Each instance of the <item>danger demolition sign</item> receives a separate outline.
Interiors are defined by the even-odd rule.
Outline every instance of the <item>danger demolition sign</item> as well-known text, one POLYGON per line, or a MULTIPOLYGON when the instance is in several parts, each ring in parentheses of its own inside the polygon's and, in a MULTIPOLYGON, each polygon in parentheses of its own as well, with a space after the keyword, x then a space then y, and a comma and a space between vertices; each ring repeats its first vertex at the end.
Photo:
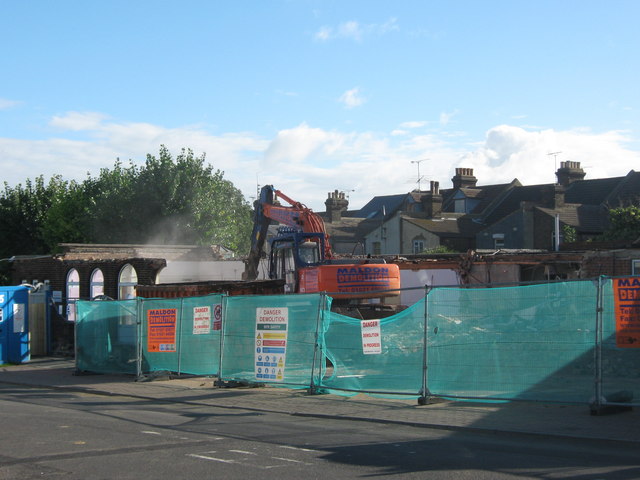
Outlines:
POLYGON ((620 348, 640 348, 640 277, 613 278, 614 298, 614 302, 616 321, 616 346, 620 348))

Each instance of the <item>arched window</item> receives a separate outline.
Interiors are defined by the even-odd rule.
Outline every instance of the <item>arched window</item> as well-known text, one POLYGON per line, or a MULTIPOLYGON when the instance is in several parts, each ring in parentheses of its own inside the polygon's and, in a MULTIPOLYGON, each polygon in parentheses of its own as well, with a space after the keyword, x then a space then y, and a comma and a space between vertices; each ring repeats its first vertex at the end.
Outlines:
POLYGON ((92 272, 90 279, 90 299, 94 299, 96 297, 104 295, 104 276, 102 270, 98 268, 92 272))
POLYGON ((130 264, 126 264, 121 270, 119 275, 118 284, 118 299, 130 299, 135 298, 135 287, 138 281, 137 274, 134 268, 130 264))
POLYGON ((76 313, 76 302, 80 297, 80 279, 78 271, 76 269, 72 269, 67 273, 66 290, 67 307, 66 305, 67 320, 72 321, 76 321, 77 316, 76 313))

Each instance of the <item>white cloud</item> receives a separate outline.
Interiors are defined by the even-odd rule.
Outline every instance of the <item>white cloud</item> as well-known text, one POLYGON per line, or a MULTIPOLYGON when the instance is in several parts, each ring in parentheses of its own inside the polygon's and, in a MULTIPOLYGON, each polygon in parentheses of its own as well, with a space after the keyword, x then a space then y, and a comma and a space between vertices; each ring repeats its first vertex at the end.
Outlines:
POLYGON ((324 26, 323 26, 316 32, 315 37, 317 40, 322 41, 326 41, 332 38, 333 31, 330 27, 324 26))
POLYGON ((586 130, 531 130, 503 124, 490 129, 482 141, 470 147, 469 138, 450 136, 446 132, 428 133, 423 130, 415 132, 409 128, 413 122, 405 122, 401 134, 327 130, 302 123, 294 127, 281 130, 271 138, 264 138, 249 132, 232 132, 216 136, 197 125, 171 129, 147 123, 131 123, 112 121, 97 113, 71 113, 59 116, 50 123, 58 128, 57 138, 36 141, 0 138, 0 167, 5 179, 11 186, 42 174, 47 178, 57 173, 68 179, 83 180, 88 172, 95 176, 101 168, 111 168, 117 158, 142 165, 147 153, 156 155, 162 143, 176 156, 182 148, 191 148, 197 156, 205 151, 207 160, 248 197, 255 195, 256 184, 272 184, 288 195, 316 210, 323 210, 327 193, 336 189, 350 192, 350 207, 359 208, 376 195, 388 195, 408 192, 416 187, 417 169, 411 161, 427 159, 419 165, 424 187, 431 180, 439 181, 441 188, 450 188, 455 167, 471 167, 481 185, 508 182, 517 177, 525 185, 554 182, 555 161, 547 153, 561 151, 557 161, 580 161, 589 178, 621 176, 640 164, 640 154, 626 147, 631 140, 625 133, 616 131, 596 133, 586 130))
POLYGON ((2 98, 0 98, 0 110, 6 110, 14 107, 22 103, 20 102, 2 98))
POLYGON ((590 179, 625 175, 640 163, 640 153, 628 149, 625 145, 632 141, 623 132, 615 131, 596 133, 583 129, 577 129, 565 131, 548 130, 529 131, 519 127, 500 125, 488 131, 484 144, 474 151, 464 155, 458 166, 473 167, 475 176, 484 184, 510 181, 516 177, 524 184, 555 183, 555 172, 561 161, 579 161, 587 174, 586 178, 590 179), (563 152, 557 155, 557 165, 551 152, 563 152))
POLYGON ((456 116, 459 112, 457 109, 452 112, 442 112, 440 115, 440 124, 444 126, 448 125, 451 122, 452 118, 456 116))
POLYGON ((352 20, 342 23, 335 27, 327 26, 323 26, 315 33, 314 37, 316 40, 324 42, 335 39, 349 39, 358 42, 362 42, 365 36, 381 36, 399 30, 396 18, 391 18, 381 24, 369 24, 361 25, 358 21, 352 20))
POLYGON ((351 109, 360 106, 365 103, 366 99, 360 95, 359 87, 357 87, 347 91, 339 98, 339 102, 344 103, 345 107, 351 109))
POLYGON ((400 128, 402 129, 406 128, 411 129, 419 128, 423 127, 427 125, 427 121, 408 121, 400 124, 400 128))
POLYGON ((103 120, 107 118, 105 115, 94 112, 67 112, 66 114, 59 116, 54 116, 50 122, 50 126, 63 130, 79 131, 94 130, 99 129, 103 120))

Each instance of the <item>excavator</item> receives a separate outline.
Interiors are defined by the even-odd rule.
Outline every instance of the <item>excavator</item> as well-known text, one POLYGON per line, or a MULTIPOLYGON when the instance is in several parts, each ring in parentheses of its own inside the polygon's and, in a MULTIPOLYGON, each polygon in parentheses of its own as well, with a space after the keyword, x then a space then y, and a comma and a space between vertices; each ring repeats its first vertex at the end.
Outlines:
POLYGON ((369 258, 338 258, 333 254, 324 222, 321 217, 303 204, 293 200, 271 185, 266 185, 261 189, 259 198, 255 201, 254 224, 251 239, 251 251, 245 263, 244 280, 252 281, 257 278, 261 259, 266 257, 265 244, 269 227, 274 221, 280 224, 277 235, 270 239, 268 266, 269 279, 282 279, 284 283, 284 293, 308 293, 325 292, 331 296, 335 306, 374 304, 383 305, 388 297, 399 297, 400 273, 397 265, 369 258), (283 206, 278 199, 285 201, 290 206, 283 206))

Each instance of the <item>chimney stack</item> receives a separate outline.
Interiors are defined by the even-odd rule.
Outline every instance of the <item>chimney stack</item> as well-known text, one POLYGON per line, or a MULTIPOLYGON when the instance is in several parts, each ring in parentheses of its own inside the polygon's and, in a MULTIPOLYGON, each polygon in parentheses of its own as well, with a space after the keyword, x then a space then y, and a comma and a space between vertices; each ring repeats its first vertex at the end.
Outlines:
POLYGON ((556 172, 557 179, 557 183, 565 187, 572 183, 576 181, 581 180, 585 177, 586 173, 580 166, 580 162, 569 161, 560 162, 560 168, 556 172))
POLYGON ((423 209, 425 213, 426 218, 430 218, 439 217, 442 211, 442 206, 443 200, 442 196, 439 191, 439 182, 435 181, 430 181, 430 191, 422 196, 423 209))
POLYGON ((340 221, 342 216, 342 212, 347 210, 348 206, 348 201, 344 192, 339 192, 337 189, 333 192, 329 192, 328 197, 325 203, 328 220, 331 223, 340 221))
POLYGON ((474 176, 472 168, 455 168, 455 175, 452 179, 453 187, 454 189, 465 188, 472 188, 476 186, 477 182, 477 178, 474 176))

